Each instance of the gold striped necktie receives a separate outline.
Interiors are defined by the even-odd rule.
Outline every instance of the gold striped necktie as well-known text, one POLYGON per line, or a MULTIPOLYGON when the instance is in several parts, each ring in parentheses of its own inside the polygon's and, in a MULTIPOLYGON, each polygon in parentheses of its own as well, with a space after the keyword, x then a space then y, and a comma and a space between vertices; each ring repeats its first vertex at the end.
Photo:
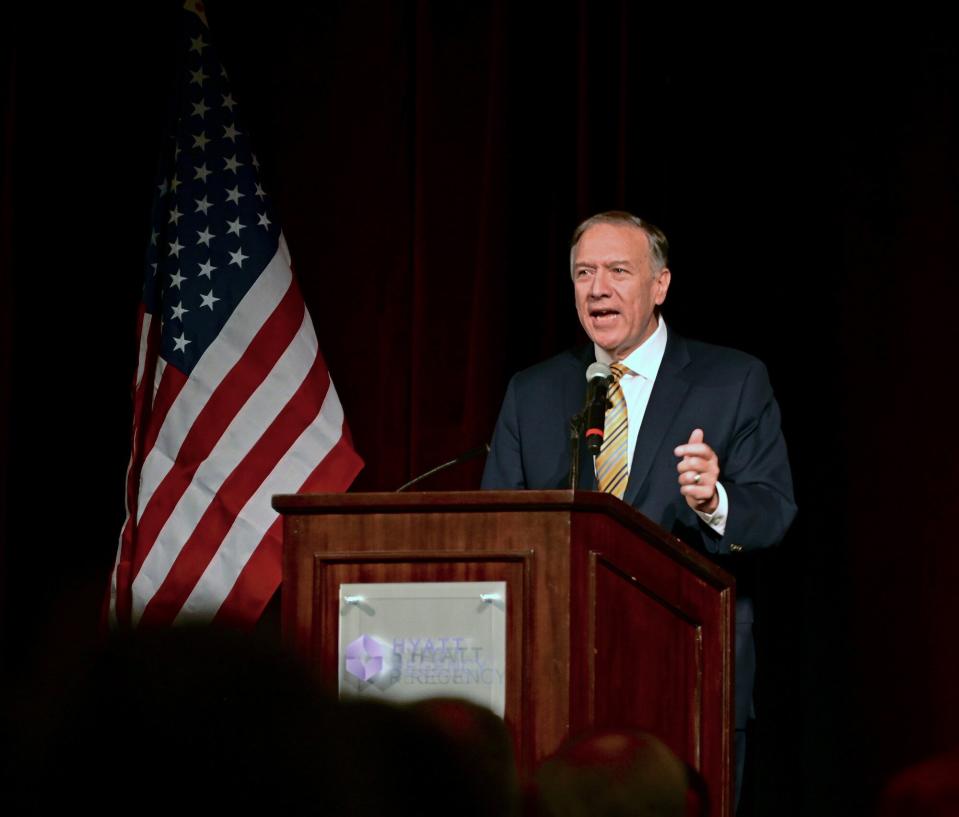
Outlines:
POLYGON ((610 366, 613 376, 613 382, 609 392, 609 406, 605 414, 604 439, 601 449, 595 461, 599 491, 611 493, 622 500, 628 479, 627 455, 628 449, 628 423, 626 402, 620 383, 621 377, 630 370, 621 363, 615 363, 610 366))

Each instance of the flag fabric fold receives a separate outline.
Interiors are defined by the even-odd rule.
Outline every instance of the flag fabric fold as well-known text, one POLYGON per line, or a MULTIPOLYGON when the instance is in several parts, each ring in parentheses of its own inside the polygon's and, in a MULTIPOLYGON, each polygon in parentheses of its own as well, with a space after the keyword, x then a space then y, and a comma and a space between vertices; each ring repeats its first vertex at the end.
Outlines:
POLYGON ((133 390, 134 409, 131 454, 126 483, 126 515, 111 581, 108 613, 112 625, 123 627, 209 622, 251 626, 278 587, 281 573, 281 529, 269 500, 275 493, 346 490, 363 465, 353 446, 339 401, 320 352, 314 328, 294 276, 287 246, 258 174, 259 166, 226 74, 212 46, 201 2, 185 2, 178 100, 156 187, 138 325, 139 352, 133 390))

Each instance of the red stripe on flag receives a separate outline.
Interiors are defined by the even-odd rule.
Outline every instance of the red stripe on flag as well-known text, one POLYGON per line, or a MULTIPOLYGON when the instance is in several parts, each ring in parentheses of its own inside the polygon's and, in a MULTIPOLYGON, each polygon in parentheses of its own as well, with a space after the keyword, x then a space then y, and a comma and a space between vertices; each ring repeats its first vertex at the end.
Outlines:
POLYGON ((311 369, 289 401, 277 415, 267 429, 225 480, 184 545, 163 581, 146 606, 140 620, 140 627, 171 623, 183 606, 239 514, 282 457, 313 422, 319 414, 328 391, 330 381, 321 357, 317 355, 311 369))
POLYGON ((277 518, 268 530, 260 544, 251 555, 213 620, 213 624, 245 629, 250 629, 258 619, 280 585, 282 570, 281 564, 282 550, 282 518, 277 518))
POLYGON ((126 477, 126 502, 127 516, 121 534, 115 574, 117 592, 115 610, 118 621, 124 625, 129 623, 132 603, 130 566, 133 558, 140 472, 146 449, 143 442, 153 415, 151 408, 152 387, 154 382, 160 335, 159 321, 152 316, 147 336, 143 338, 143 327, 146 317, 145 306, 141 303, 137 317, 138 362, 133 384, 133 419, 131 437, 131 456, 126 477), (141 356, 143 360, 143 370, 138 369, 141 356))
POLYGON ((138 539, 133 567, 133 578, 137 575, 161 530, 180 499, 190 485, 197 470, 210 453, 237 413, 270 372, 299 330, 306 308, 296 284, 293 280, 285 295, 274 311, 260 328, 241 358, 233 367, 204 405, 182 443, 174 464, 152 495, 138 525, 138 539))
MULTIPOLYGON (((189 378, 173 365, 166 365, 153 398, 149 425, 144 436, 143 455, 144 460, 154 446, 171 407, 189 378)), ((154 355, 153 366, 155 371, 156 355, 154 355)))
POLYGON ((337 443, 297 491, 297 493, 311 493, 344 492, 358 475, 364 464, 362 459, 353 448, 350 434, 344 419, 341 429, 341 436, 337 443))
POLYGON ((143 454, 142 440, 150 415, 147 393, 151 386, 154 375, 159 336, 158 322, 151 320, 147 336, 143 338, 143 328, 146 317, 145 307, 142 303, 138 309, 137 328, 138 350, 138 362, 132 386, 133 410, 133 420, 131 432, 131 456, 127 476, 126 507, 129 515, 135 516, 138 480, 143 454), (144 362, 142 374, 139 369, 139 360, 141 356, 144 362))
MULTIPOLYGON (((214 618, 214 623, 249 628, 259 617, 280 585, 282 569, 282 519, 278 518, 269 529, 258 547, 250 557, 214 618)), ((363 461, 353 449, 347 425, 344 420, 340 439, 297 492, 344 492, 363 468, 363 461)))
POLYGON ((155 322, 151 322, 147 337, 143 338, 143 327, 146 315, 145 307, 141 302, 137 317, 138 363, 132 386, 133 418, 131 433, 131 454, 127 472, 126 485, 126 502, 127 518, 124 530, 121 536, 121 544, 131 518, 135 516, 140 465, 142 461, 142 446, 143 428, 149 417, 149 412, 144 412, 145 396, 148 381, 147 374, 148 370, 152 374, 155 362, 156 346, 159 333, 155 322), (139 359, 142 354, 144 361, 144 370, 142 375, 139 370, 139 359))

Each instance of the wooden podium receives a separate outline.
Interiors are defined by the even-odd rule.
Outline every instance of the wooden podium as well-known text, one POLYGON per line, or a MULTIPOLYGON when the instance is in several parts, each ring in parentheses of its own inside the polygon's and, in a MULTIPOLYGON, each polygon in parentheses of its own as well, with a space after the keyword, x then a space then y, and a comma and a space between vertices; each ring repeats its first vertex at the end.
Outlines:
POLYGON ((505 720, 513 732, 519 763, 529 770, 571 736, 595 726, 633 726, 657 735, 706 779, 714 814, 731 815, 734 606, 734 579, 709 560, 619 500, 602 493, 574 491, 286 495, 274 497, 273 505, 284 517, 282 620, 284 640, 334 683, 337 677, 339 588, 342 583, 499 581, 507 586, 507 655, 505 720))

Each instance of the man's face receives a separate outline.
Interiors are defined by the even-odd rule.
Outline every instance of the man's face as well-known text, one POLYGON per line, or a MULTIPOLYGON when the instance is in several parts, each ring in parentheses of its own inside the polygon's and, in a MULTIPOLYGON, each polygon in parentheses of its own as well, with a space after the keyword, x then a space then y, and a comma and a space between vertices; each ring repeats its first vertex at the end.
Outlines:
POLYGON ((598 223, 587 229, 574 248, 572 269, 576 306, 580 322, 589 337, 616 360, 622 360, 652 334, 658 325, 653 310, 665 300, 671 273, 665 268, 654 278, 647 236, 641 229, 628 225, 598 223))

